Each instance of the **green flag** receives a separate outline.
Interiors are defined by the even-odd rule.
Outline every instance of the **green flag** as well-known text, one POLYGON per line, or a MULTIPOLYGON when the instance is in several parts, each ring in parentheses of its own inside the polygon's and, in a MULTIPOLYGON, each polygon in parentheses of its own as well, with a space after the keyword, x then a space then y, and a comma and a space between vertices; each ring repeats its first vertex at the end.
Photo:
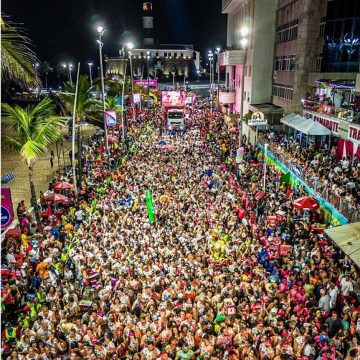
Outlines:
POLYGON ((149 218, 151 224, 155 222, 155 215, 153 199, 151 190, 147 190, 146 193, 146 205, 149 218))
POLYGON ((290 177, 290 172, 288 172, 281 176, 280 181, 280 183, 284 183, 284 182, 289 185, 290 184, 290 180, 291 176, 290 177))

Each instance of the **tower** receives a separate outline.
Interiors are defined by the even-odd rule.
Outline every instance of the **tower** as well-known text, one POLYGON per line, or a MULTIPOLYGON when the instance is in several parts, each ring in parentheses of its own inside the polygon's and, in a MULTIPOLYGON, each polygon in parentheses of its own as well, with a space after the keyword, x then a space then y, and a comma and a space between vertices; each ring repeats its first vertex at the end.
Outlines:
POLYGON ((154 46, 153 27, 152 4, 152 3, 153 2, 144 2, 143 5, 143 14, 142 18, 143 26, 143 36, 144 36, 143 40, 143 44, 145 47, 154 46))

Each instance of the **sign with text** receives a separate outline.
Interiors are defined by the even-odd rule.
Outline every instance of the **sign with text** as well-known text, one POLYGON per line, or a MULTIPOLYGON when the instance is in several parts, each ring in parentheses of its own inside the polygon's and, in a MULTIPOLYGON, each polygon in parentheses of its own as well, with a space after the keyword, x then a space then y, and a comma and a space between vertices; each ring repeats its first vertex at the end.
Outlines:
POLYGON ((320 123, 330 130, 335 134, 339 134, 339 121, 333 118, 320 114, 304 110, 303 113, 306 117, 310 118, 320 123))
POLYGON ((114 110, 109 110, 105 112, 106 122, 107 126, 109 127, 113 127, 117 124, 116 111, 114 110))
POLYGON ((267 119, 249 119, 248 121, 248 125, 251 126, 258 126, 267 125, 267 119))
POLYGON ((354 141, 356 142, 360 142, 360 127, 358 127, 353 125, 349 125, 348 132, 348 140, 354 141))
POLYGON ((7 228, 12 222, 14 218, 13 206, 12 201, 10 188, 8 187, 2 187, 1 190, 1 228, 2 230, 7 228))
POLYGON ((185 103, 186 95, 184 91, 162 91, 162 105, 165 107, 184 107, 185 103))
POLYGON ((133 80, 133 84, 136 85, 136 84, 141 86, 144 87, 158 87, 158 80, 150 79, 148 80, 133 80))

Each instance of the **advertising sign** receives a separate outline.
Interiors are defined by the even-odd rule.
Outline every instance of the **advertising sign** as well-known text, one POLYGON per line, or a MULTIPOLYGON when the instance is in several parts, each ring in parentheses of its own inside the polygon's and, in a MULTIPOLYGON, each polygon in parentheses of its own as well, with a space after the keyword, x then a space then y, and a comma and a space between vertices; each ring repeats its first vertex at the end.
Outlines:
POLYGON ((339 121, 333 118, 329 117, 325 115, 319 115, 313 112, 304 110, 303 111, 304 116, 312 119, 320 123, 330 130, 335 134, 339 134, 339 121))
POLYGON ((107 126, 109 127, 113 127, 117 124, 116 111, 114 110, 109 110, 105 112, 106 122, 107 126))
POLYGON ((256 126, 267 125, 267 119, 264 118, 264 114, 262 112, 258 111, 259 112, 254 112, 251 117, 252 118, 248 120, 248 125, 251 126, 256 126))
POLYGON ((184 107, 185 103, 186 95, 184 91, 162 91, 162 105, 166 107, 184 107))
POLYGON ((348 132, 348 139, 352 141, 359 142, 360 142, 360 127, 355 126, 353 125, 349 125, 348 132))
POLYGON ((144 87, 150 86, 148 87, 158 87, 158 81, 153 79, 148 79, 150 80, 133 80, 133 84, 135 85, 137 84, 144 87))
POLYGON ((135 104, 139 104, 141 101, 141 97, 140 93, 135 93, 133 96, 134 102, 135 104))
POLYGON ((2 187, 1 190, 1 230, 6 229, 12 222, 14 218, 13 206, 11 196, 11 192, 9 187, 2 187))

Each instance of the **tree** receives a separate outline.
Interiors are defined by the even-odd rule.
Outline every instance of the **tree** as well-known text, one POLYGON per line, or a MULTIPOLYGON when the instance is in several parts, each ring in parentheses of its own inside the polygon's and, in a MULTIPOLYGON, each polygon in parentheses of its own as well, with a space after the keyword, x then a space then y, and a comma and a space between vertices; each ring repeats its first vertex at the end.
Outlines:
POLYGON ((15 136, 3 136, 2 139, 4 146, 19 152, 21 158, 27 165, 29 172, 29 177, 31 196, 31 204, 34 208, 36 219, 39 225, 41 225, 38 205, 34 182, 34 166, 39 156, 45 153, 49 146, 62 136, 60 125, 63 123, 60 118, 54 116, 54 107, 52 102, 49 98, 45 98, 35 106, 30 106, 23 108, 17 105, 11 106, 7 104, 2 105, 4 117, 11 121, 10 128, 15 132, 15 136))
MULTIPOLYGON (((79 78, 77 104, 75 114, 76 120, 79 125, 82 118, 86 117, 90 117, 94 115, 97 111, 99 107, 100 102, 94 98, 93 93, 93 89, 90 85, 87 75, 81 75, 79 78)), ((63 102, 70 113, 73 114, 75 97, 76 85, 75 83, 71 84, 70 82, 65 83, 64 92, 60 93, 60 98, 63 102)))
POLYGON ((22 30, 17 24, 6 20, 2 17, 1 20, 1 72, 3 79, 7 79, 13 81, 24 88, 28 88, 32 86, 40 86, 40 82, 35 64, 39 62, 34 52, 29 47, 31 43, 27 37, 23 35, 22 30))
POLYGON ((45 77, 45 88, 48 88, 48 75, 49 73, 54 71, 54 70, 49 63, 50 62, 45 61, 41 63, 39 69, 40 73, 45 77))

